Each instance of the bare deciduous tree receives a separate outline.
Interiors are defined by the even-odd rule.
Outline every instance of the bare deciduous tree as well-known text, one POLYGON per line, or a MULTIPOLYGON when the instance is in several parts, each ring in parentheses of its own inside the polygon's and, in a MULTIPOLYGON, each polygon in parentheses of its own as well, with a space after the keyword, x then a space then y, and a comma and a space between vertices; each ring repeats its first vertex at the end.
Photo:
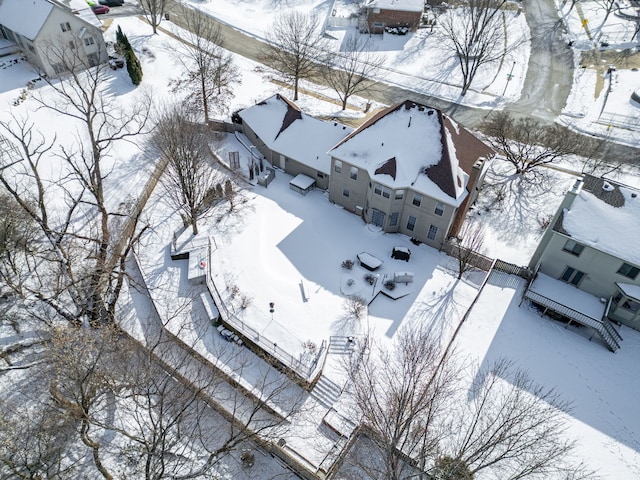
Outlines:
POLYGON ((465 221, 457 236, 452 239, 454 245, 453 254, 457 261, 458 265, 458 279, 461 279, 464 273, 472 270, 475 266, 478 255, 482 253, 485 237, 484 225, 480 223, 472 223, 465 221))
POLYGON ((153 145, 168 162, 167 168, 161 180, 170 203, 181 212, 185 225, 191 225, 194 236, 198 234, 198 220, 211 209, 216 198, 215 185, 221 175, 213 166, 208 143, 211 132, 204 125, 197 122, 197 116, 185 105, 168 107, 161 115, 152 140, 153 145))
POLYGON ((154 34, 157 34, 157 28, 161 23, 167 12, 169 12, 169 4, 168 0, 139 0, 140 6, 144 13, 144 15, 152 27, 154 34))
POLYGON ((586 138, 572 132, 558 125, 547 126, 533 117, 515 118, 507 112, 495 112, 482 125, 483 131, 490 137, 489 141, 494 148, 504 156, 506 160, 515 166, 517 174, 525 174, 543 165, 549 164, 571 154, 578 153, 585 148, 586 138))
POLYGON ((361 419, 366 443, 349 454, 346 461, 359 478, 394 480, 425 477, 446 480, 473 478, 481 472, 489 474, 493 478, 513 479, 528 478, 587 478, 589 473, 582 464, 572 464, 573 443, 565 439, 565 413, 569 406, 553 391, 539 387, 523 372, 513 368, 509 362, 502 360, 475 375, 471 391, 463 380, 462 369, 450 347, 444 348, 426 327, 400 329, 393 346, 372 345, 371 352, 353 356, 348 366, 352 382, 349 391, 355 418, 361 419))
POLYGON ((34 95, 35 101, 79 126, 74 146, 62 145, 56 153, 62 165, 58 176, 50 177, 51 170, 45 163, 54 152, 55 139, 46 139, 25 119, 16 119, 0 124, 0 129, 19 146, 23 161, 10 165, 0 165, 0 181, 8 193, 39 228, 47 244, 47 254, 40 258, 46 261, 39 272, 34 272, 29 292, 70 321, 81 322, 86 319, 93 323, 112 321, 116 304, 125 274, 123 261, 136 238, 136 228, 139 212, 116 212, 106 201, 105 182, 111 167, 104 166, 114 142, 129 139, 144 131, 151 103, 148 98, 126 111, 116 105, 117 101, 108 90, 104 65, 92 66, 91 60, 78 48, 72 49, 66 44, 52 43, 47 50, 49 61, 67 73, 63 80, 44 77, 54 94, 53 98, 34 95), (76 221, 80 215, 88 219, 84 225, 76 221), (52 198, 62 199, 58 203, 50 202, 52 198))
POLYGON ((177 58, 185 68, 186 75, 173 82, 176 89, 185 90, 190 93, 189 99, 195 104, 201 104, 204 110, 205 121, 209 120, 209 113, 212 106, 222 109, 231 95, 233 84, 239 82, 239 71, 234 64, 232 56, 221 47, 223 41, 219 26, 206 16, 195 10, 187 9, 184 16, 186 28, 186 42, 179 50, 177 58))
MULTIPOLYGON (((504 56, 507 51, 503 13, 501 9, 507 2, 507 0, 462 0, 458 7, 450 9, 446 14, 439 17, 439 23, 444 42, 455 52, 463 79, 461 95, 465 95, 470 87, 478 71, 484 66, 498 60, 504 56)), ((512 44, 507 49, 512 49, 516 45, 512 44)))
POLYGON ((360 95, 370 91, 371 85, 368 79, 378 70, 383 63, 383 59, 371 50, 371 44, 366 36, 355 33, 353 36, 349 37, 341 51, 326 58, 328 65, 323 70, 323 75, 327 83, 337 94, 342 104, 342 110, 346 109, 348 99, 353 95, 360 95))
POLYGON ((343 306, 344 311, 348 318, 359 320, 362 316, 366 314, 367 310, 367 301, 363 297, 356 295, 351 295, 345 299, 343 306))
POLYGON ((318 33, 320 24, 318 17, 312 14, 305 14, 296 11, 283 14, 276 18, 267 35, 268 45, 262 55, 265 63, 278 71, 292 82, 294 90, 294 101, 298 100, 299 80, 308 79, 319 73, 319 67, 318 60, 324 55, 323 42, 318 33))

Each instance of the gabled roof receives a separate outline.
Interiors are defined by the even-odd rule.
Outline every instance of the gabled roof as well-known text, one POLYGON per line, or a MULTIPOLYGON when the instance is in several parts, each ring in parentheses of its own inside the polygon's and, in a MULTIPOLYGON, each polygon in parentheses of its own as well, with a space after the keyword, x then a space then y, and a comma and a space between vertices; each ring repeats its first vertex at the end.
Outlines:
POLYGON ((640 250, 639 246, 640 232, 640 191, 608 179, 585 175, 582 189, 577 195, 568 209, 564 210, 554 229, 568 235, 580 243, 609 254, 622 260, 640 266, 640 250))
POLYGON ((367 170, 373 180, 393 188, 410 188, 450 205, 458 206, 467 195, 466 186, 474 164, 482 158, 490 158, 495 154, 493 150, 464 128, 438 110, 412 101, 408 100, 377 113, 336 146, 330 153, 334 157, 367 170))
POLYGON ((54 7, 54 5, 46 0, 3 0, 0 4, 0 23, 15 32, 25 37, 30 40, 34 40, 37 36, 54 7))
POLYGON ((424 10, 424 0, 370 0, 367 4, 367 8, 378 8, 386 10, 407 11, 414 12, 418 12, 422 13, 424 10))
POLYGON ((338 142, 354 130, 336 122, 325 122, 312 117, 304 113, 292 102, 281 95, 277 94, 253 106, 239 112, 240 117, 263 142, 269 149, 286 156, 324 173, 330 173, 331 158, 327 152, 338 142))
POLYGON ((54 8, 60 9, 75 15, 84 21, 98 28, 102 25, 101 21, 97 18, 85 0, 0 0, 0 24, 21 35, 32 41, 35 40, 54 8))

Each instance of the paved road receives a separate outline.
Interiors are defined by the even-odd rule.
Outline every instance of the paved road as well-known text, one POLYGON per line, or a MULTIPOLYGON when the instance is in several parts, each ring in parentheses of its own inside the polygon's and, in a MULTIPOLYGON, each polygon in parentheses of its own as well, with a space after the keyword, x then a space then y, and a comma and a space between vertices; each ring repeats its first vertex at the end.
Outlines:
MULTIPOLYGON (((522 96, 517 102, 506 106, 506 110, 517 116, 534 116, 547 123, 553 123, 565 104, 572 84, 573 74, 573 65, 571 51, 560 37, 564 32, 562 23, 556 12, 553 0, 537 0, 524 3, 524 10, 532 35, 532 48, 522 96)), ((381 82, 372 82, 373 88, 368 96, 373 100, 385 104, 393 104, 409 99, 438 108, 468 127, 479 129, 484 118, 490 113, 486 110, 465 106, 381 82)), ((263 41, 211 17, 220 27, 226 49, 250 59, 260 61, 260 53, 264 46, 263 41)), ((612 160, 640 164, 640 149, 617 144, 612 144, 608 157, 612 160)), ((169 0, 170 4, 172 22, 184 27, 183 14, 185 7, 173 0, 169 0)))

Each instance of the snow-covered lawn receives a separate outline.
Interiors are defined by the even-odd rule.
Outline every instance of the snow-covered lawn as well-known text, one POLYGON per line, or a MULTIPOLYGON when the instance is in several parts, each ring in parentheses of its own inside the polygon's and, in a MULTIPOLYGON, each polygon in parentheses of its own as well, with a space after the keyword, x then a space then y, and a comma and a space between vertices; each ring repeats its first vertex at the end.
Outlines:
MULTIPOLYGON (((267 190, 262 187, 243 188, 232 214, 225 214, 226 204, 202 223, 202 230, 214 238, 215 281, 227 297, 233 284, 251 300, 246 308, 231 300, 237 314, 294 357, 302 354, 302 343, 309 339, 319 344, 330 336, 372 331, 379 339, 389 340, 403 323, 413 321, 429 322, 446 335, 470 305, 482 280, 479 274, 456 282, 455 261, 431 248, 411 244, 406 236, 384 234, 363 224, 360 219, 330 204, 324 194, 316 190, 304 197, 288 189, 289 176, 280 172, 267 190), (369 315, 357 321, 346 316, 343 307, 346 294, 368 294, 363 270, 356 266, 350 273, 339 266, 347 258, 354 260, 359 252, 368 252, 385 261, 378 272, 411 271, 415 277, 407 296, 394 301, 379 294, 370 305, 369 315), (412 259, 407 263, 389 258, 393 246, 405 246, 411 249, 412 259), (268 303, 274 302, 273 320, 268 303), (346 283, 353 275, 354 285, 346 283)), ((640 350, 640 334, 626 328, 621 331, 624 341, 616 354, 609 353, 603 346, 519 306, 519 291, 510 284, 498 285, 488 284, 460 334, 460 350, 481 364, 502 356, 512 358, 544 385, 555 386, 577 406, 572 414, 570 433, 580 438, 580 454, 607 479, 638 478, 640 423, 635 402, 640 385, 637 361, 640 350)), ((485 188, 472 217, 488 226, 487 254, 525 265, 542 231, 539 222, 553 212, 573 179, 565 174, 555 175, 536 187, 510 180, 509 171, 496 162, 488 182, 506 185, 503 200, 496 200, 500 187, 485 188)), ((187 261, 170 261, 168 250, 172 235, 179 227, 180 219, 163 204, 160 190, 147 211, 155 226, 139 250, 146 273, 154 279, 153 290, 168 313, 196 296, 193 307, 175 328, 200 336, 197 347, 202 354, 213 354, 220 338, 207 322, 196 295, 204 288, 189 288, 185 278, 187 261)), ((109 37, 120 23, 138 52, 144 47, 153 54, 140 54, 145 74, 142 89, 150 90, 157 104, 172 98, 168 82, 178 73, 176 60, 167 52, 178 48, 178 42, 163 35, 151 35, 148 26, 133 18, 120 18, 106 31, 109 37)), ((45 135, 57 134, 60 145, 74 141, 75 128, 47 110, 37 110, 32 98, 13 106, 26 82, 35 78, 26 63, 0 59, 0 118, 7 119, 11 114, 29 116, 45 135)), ((143 138, 133 143, 123 142, 114 146, 108 182, 113 205, 142 186, 155 159, 149 156, 143 138)), ((247 106, 284 90, 265 80, 265 75, 255 70, 256 63, 235 57, 243 76, 228 111, 247 106)), ((121 106, 139 101, 138 90, 131 87, 125 70, 111 72, 110 92, 121 106)), ((430 39, 419 34, 406 39, 409 49, 389 58, 393 62, 411 65, 430 39)), ((299 104, 307 113, 331 115, 340 107, 303 95, 299 104)), ((271 2, 242 2, 245 16, 266 25, 271 2)), ((238 6, 223 0, 207 4, 237 17, 238 6)), ((220 152, 239 151, 244 163, 250 152, 231 140, 220 152)), ((326 372, 337 384, 343 380, 337 364, 329 360, 326 372)), ((317 427, 300 420, 305 428, 302 434, 312 437, 317 427)), ((626 73, 608 98, 610 103, 621 90, 626 73)), ((501 91, 505 84, 495 80, 490 91, 501 91)), ((48 89, 37 82, 38 95, 49 95, 48 89)), ((288 6, 309 7, 309 2, 288 2, 288 6)), ((515 81, 509 85, 508 97, 518 88, 515 81)), ((314 7, 326 11, 328 3, 320 2, 314 7)), ((517 79, 525 75, 514 71, 517 79)))
POLYGON ((573 404, 569 419, 568 435, 577 440, 577 453, 603 479, 634 479, 640 477, 640 417, 636 414, 637 394, 640 389, 640 373, 636 367, 640 352, 640 333, 624 326, 619 330, 624 340, 621 348, 614 355, 597 341, 589 341, 590 334, 582 329, 573 330, 530 309, 525 302, 520 305, 523 282, 509 275, 490 279, 459 335, 460 348, 479 364, 487 365, 499 358, 508 358, 527 371, 537 383, 556 390, 565 399, 573 404))

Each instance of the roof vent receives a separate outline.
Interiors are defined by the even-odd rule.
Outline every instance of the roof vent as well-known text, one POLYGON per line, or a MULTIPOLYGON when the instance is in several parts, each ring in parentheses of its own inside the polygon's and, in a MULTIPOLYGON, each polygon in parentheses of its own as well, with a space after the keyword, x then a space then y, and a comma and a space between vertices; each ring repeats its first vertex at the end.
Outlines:
POLYGON ((429 110, 427 113, 429 116, 433 115, 434 111, 433 110, 429 110))
POLYGON ((635 193, 631 193, 631 197, 634 198, 638 197, 637 196, 637 194, 635 193))
POLYGON ((602 186, 602 189, 609 192, 610 191, 614 190, 614 187, 609 183, 605 181, 602 186))

